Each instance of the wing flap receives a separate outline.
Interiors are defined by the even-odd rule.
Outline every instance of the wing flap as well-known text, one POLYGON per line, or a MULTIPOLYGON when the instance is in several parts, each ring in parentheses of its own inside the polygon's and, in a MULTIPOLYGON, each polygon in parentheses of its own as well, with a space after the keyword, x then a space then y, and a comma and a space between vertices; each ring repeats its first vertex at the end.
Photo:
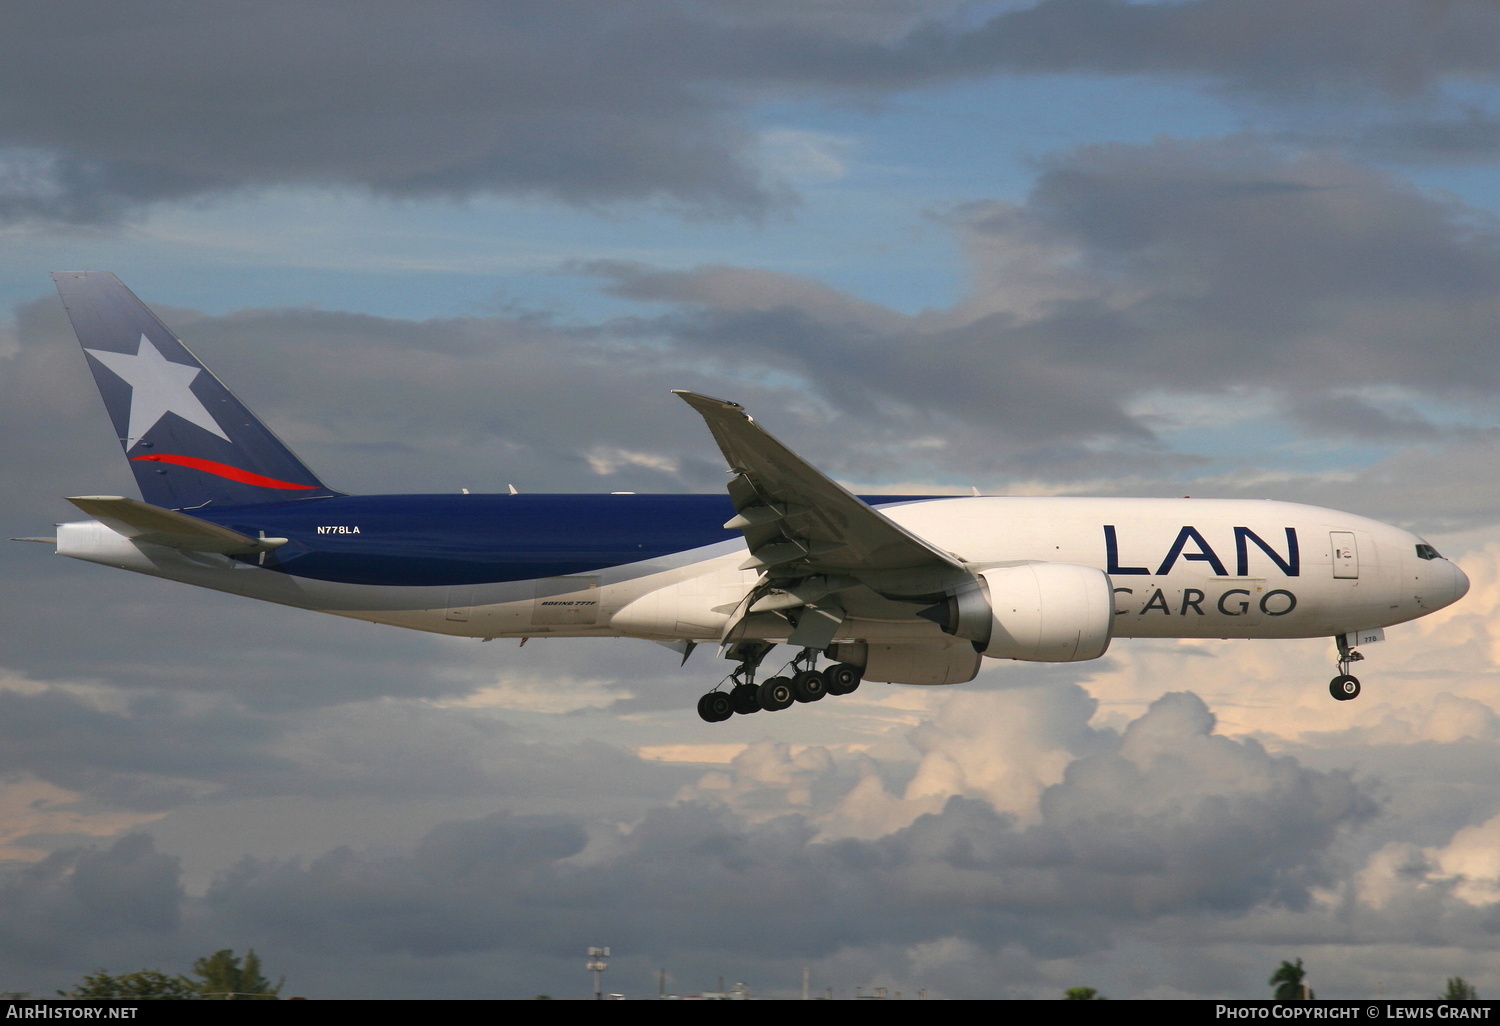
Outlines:
POLYGON ((158 507, 130 498, 115 496, 69 496, 68 501, 115 532, 133 541, 146 542, 189 551, 211 552, 229 555, 243 555, 266 552, 286 544, 287 538, 255 538, 183 513, 158 507))

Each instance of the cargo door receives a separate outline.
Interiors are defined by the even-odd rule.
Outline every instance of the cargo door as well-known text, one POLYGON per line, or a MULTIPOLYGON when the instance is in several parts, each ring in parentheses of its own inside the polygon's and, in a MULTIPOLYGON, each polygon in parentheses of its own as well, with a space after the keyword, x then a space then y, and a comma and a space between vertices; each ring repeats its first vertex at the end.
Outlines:
MULTIPOLYGON (((1206 589, 1208 595, 1202 602, 1203 607, 1215 611, 1221 616, 1234 617, 1233 623, 1241 627, 1259 626, 1265 610, 1262 603, 1267 593, 1265 578, 1213 578, 1206 589)), ((1190 596, 1183 595, 1182 615, 1187 615, 1190 596)))
POLYGON ((474 600, 475 590, 474 585, 457 585, 447 587, 447 605, 446 620, 457 622, 466 622, 470 619, 470 615, 474 600))

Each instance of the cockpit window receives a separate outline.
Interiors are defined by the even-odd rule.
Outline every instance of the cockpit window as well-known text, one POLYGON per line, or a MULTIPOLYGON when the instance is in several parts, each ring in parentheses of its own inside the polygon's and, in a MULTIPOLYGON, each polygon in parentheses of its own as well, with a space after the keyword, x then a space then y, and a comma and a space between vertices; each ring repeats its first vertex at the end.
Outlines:
POLYGON ((1429 544, 1424 543, 1416 544, 1416 555, 1420 558, 1426 560, 1431 560, 1441 558, 1439 554, 1435 548, 1429 544))

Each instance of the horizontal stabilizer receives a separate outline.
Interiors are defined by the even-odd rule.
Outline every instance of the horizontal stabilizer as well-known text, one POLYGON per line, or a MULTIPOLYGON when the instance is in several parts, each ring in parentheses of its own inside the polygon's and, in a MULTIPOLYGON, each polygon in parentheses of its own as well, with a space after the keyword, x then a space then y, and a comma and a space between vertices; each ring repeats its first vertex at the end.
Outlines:
POLYGON ((269 551, 287 543, 285 538, 254 538, 186 514, 161 508, 130 498, 114 496, 69 496, 68 501, 118 534, 137 542, 146 542, 189 551, 211 552, 229 555, 245 555, 269 551))

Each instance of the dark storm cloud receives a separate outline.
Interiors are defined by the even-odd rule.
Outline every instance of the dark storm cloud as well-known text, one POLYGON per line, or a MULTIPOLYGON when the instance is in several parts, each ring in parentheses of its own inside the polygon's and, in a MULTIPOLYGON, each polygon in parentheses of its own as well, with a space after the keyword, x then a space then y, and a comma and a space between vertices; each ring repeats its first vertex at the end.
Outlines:
POLYGON ((305 938, 313 944, 376 951, 407 950, 430 956, 505 945, 507 938, 523 936, 548 949, 557 939, 539 935, 555 898, 556 864, 584 850, 588 836, 578 825, 499 815, 479 821, 445 824, 428 835, 409 858, 371 860, 346 849, 334 851, 306 865, 246 862, 218 879, 207 897, 215 917, 238 930, 305 938), (372 898, 382 905, 379 922, 363 919, 372 898))
POLYGON ((1047 164, 1025 206, 974 210, 973 228, 981 235, 1041 232, 1071 249, 1100 280, 1113 286, 1103 297, 1061 304, 1042 338, 1059 358, 1116 372, 1143 385, 1269 384, 1294 390, 1333 383, 1388 383, 1438 391, 1491 387, 1499 369, 1487 342, 1500 326, 1500 234, 1478 212, 1419 192, 1391 178, 1328 154, 1284 154, 1249 137, 1223 140, 1087 147, 1047 164))
POLYGON ((51 690, 32 695, 0 690, 0 774, 27 773, 62 787, 90 795, 118 807, 155 812, 192 799, 205 777, 231 777, 267 774, 279 761, 288 772, 291 765, 263 751, 265 742, 279 732, 271 723, 219 707, 193 712, 170 698, 136 696, 120 712, 103 711, 63 691, 51 690))
POLYGON ((1376 125, 1356 134, 1351 140, 1354 147, 1379 159, 1467 164, 1492 161, 1500 150, 1500 120, 1482 110, 1470 106, 1458 116, 1394 121, 1376 125))
POLYGON ((577 203, 665 198, 703 210, 757 211, 772 201, 772 191, 745 160, 746 135, 685 67, 723 31, 668 4, 647 4, 628 15, 609 3, 440 4, 419 8, 361 4, 226 3, 208 6, 167 1, 126 9, 83 4, 25 4, 9 10, 0 52, 0 140, 6 148, 0 179, 0 210, 13 217, 41 216, 89 222, 116 213, 124 205, 279 183, 357 185, 388 196, 460 196, 491 191, 545 195, 577 203))
MULTIPOLYGON (((182 896, 174 861, 137 836, 101 852, 72 850, 14 872, 0 891, 0 944, 9 945, 13 963, 57 973, 138 959, 140 938, 155 931, 158 951, 190 952, 229 937, 300 969, 295 986, 324 991, 340 972, 351 994, 427 993, 433 985, 391 980, 413 960, 424 961, 452 993, 487 986, 508 994, 566 987, 580 945, 601 937, 632 957, 706 979, 729 964, 741 978, 788 979, 808 960, 957 939, 981 949, 1050 960, 1102 950, 1123 930, 1164 917, 1238 917, 1258 909, 1304 907, 1310 888, 1330 883, 1328 857, 1335 835, 1371 819, 1373 803, 1343 772, 1321 772, 1214 733, 1214 719, 1196 696, 1169 694, 1100 750, 1074 759, 1062 782, 1043 792, 1039 822, 1024 827, 981 800, 954 798, 940 811, 876 840, 816 841, 817 827, 796 814, 751 824, 720 807, 691 802, 654 808, 626 829, 590 820, 499 814, 438 826, 408 853, 334 850, 311 860, 245 860, 218 876, 202 899, 182 896), (89 940, 84 953, 45 942, 60 925, 89 940)), ((1086 717, 1093 705, 1070 703, 1068 717, 1086 717)))
POLYGON ((514 728, 481 711, 378 698, 279 715, 257 712, 227 698, 182 695, 94 685, 82 689, 0 690, 0 779, 36 778, 118 809, 156 813, 191 804, 289 796, 324 799, 376 796, 389 800, 473 796, 545 800, 585 789, 599 801, 668 796, 691 777, 690 770, 641 760, 601 741, 550 744, 522 738, 514 728))
MULTIPOLYGON (((691 802, 655 807, 621 830, 611 817, 491 815, 439 825, 408 851, 335 850, 311 859, 246 859, 218 875, 202 898, 183 893, 177 860, 138 835, 102 850, 72 848, 0 877, 0 950, 18 985, 61 984, 100 964, 121 971, 152 963, 175 969, 219 945, 253 946, 289 975, 294 991, 329 996, 571 993, 581 945, 606 939, 642 979, 658 964, 701 987, 726 968, 765 991, 792 979, 810 962, 823 977, 851 956, 861 967, 906 965, 919 945, 945 945, 939 963, 894 970, 951 981, 955 996, 992 996, 993 961, 1006 951, 1008 979, 1033 977, 1040 964, 1095 955, 1143 929, 1182 938, 1234 938, 1248 921, 1279 936, 1359 938, 1373 944, 1451 942, 1490 947, 1494 907, 1458 902, 1428 853, 1410 851, 1405 889, 1384 905, 1310 900, 1348 886, 1346 838, 1362 831, 1366 848, 1392 832, 1371 796, 1382 787, 1216 734, 1214 718, 1195 695, 1165 695, 1120 734, 1098 731, 1103 744, 1072 760, 1060 782, 1042 792, 1038 820, 1026 826, 977 799, 952 798, 942 810, 877 839, 818 841, 816 826, 798 814, 749 823, 725 807, 691 802), (971 972, 943 972, 959 956, 971 972)), ((1070 703, 1066 715, 1082 726, 1093 704, 1070 703)))
POLYGON ((1288 412, 1301 424, 1324 438, 1347 438, 1365 441, 1413 440, 1434 440, 1444 434, 1439 428, 1402 404, 1392 404, 1394 409, 1386 410, 1356 396, 1332 394, 1305 397, 1291 406, 1288 412))
POLYGON ((1001 14, 973 32, 933 40, 933 48, 950 67, 1038 72, 1072 71, 1122 75, 1166 73, 1198 77, 1270 95, 1375 90, 1396 96, 1420 92, 1445 75, 1494 77, 1498 71, 1493 55, 1500 42, 1500 12, 1483 0, 1432 3, 1421 0, 1189 0, 1172 3, 1140 3, 1129 0, 1044 0, 1029 9, 1001 14))
POLYGON ((498 801, 557 801, 584 794, 602 804, 660 800, 673 792, 690 773, 679 766, 642 761, 623 749, 591 739, 552 744, 527 738, 520 729, 473 708, 434 708, 420 704, 387 700, 323 711, 288 723, 276 753, 295 765, 295 771, 260 776, 224 773, 225 798, 285 793, 318 797, 380 796, 385 798, 459 796, 486 796, 498 801))
POLYGON ((692 803, 653 810, 631 830, 584 853, 584 835, 575 828, 505 816, 441 828, 406 859, 374 859, 341 850, 308 863, 246 863, 217 882, 206 898, 213 913, 246 935, 271 935, 279 945, 352 944, 373 952, 445 953, 476 947, 508 947, 515 936, 542 950, 560 948, 592 929, 636 950, 702 949, 756 958, 824 957, 846 946, 913 943, 957 934, 995 947, 1013 941, 1052 954, 1107 945, 1110 927, 1189 908, 1237 912, 1265 903, 1301 906, 1311 885, 1326 880, 1321 857, 1339 828, 1367 819, 1373 805, 1343 774, 1311 772, 1288 758, 1271 758, 1258 745, 1213 736, 1213 718, 1195 696, 1165 697, 1128 729, 1114 752, 1080 758, 1042 799, 1042 823, 1025 829, 981 801, 960 799, 881 840, 814 843, 815 828, 796 815, 748 826, 722 810, 692 803))
POLYGON ((1178 74, 1271 94, 1323 89, 1414 93, 1447 75, 1493 76, 1500 18, 1488 3, 1403 0, 1210 0, 1145 5, 1117 0, 1051 0, 977 24, 953 16, 955 3, 845 3, 836 12, 713 3, 636 3, 627 12, 608 2, 399 5, 250 3, 192 4, 164 0, 125 7, 56 2, 9 4, 0 55, 0 218, 108 221, 134 205, 281 184, 351 186, 388 196, 536 195, 581 204, 663 201, 694 212, 757 214, 786 200, 785 188, 757 169, 757 145, 743 115, 767 96, 843 94, 867 98, 964 76, 1045 72, 1178 74))
MULTIPOLYGON (((676 969, 710 974, 716 961, 765 978, 788 974, 787 966, 853 949, 908 946, 946 938, 1053 959, 1109 946, 1115 931, 1162 915, 1239 914, 1259 907, 1301 907, 1310 887, 1327 881, 1326 855, 1335 834, 1370 817, 1370 799, 1341 772, 1318 772, 1214 733, 1214 719, 1196 696, 1165 697, 1103 749, 1074 760, 1063 781, 1043 793, 1040 822, 1024 828, 983 801, 961 798, 878 840, 816 841, 817 827, 796 814, 750 824, 724 808, 695 803, 655 807, 623 831, 608 821, 501 814, 440 825, 407 853, 336 850, 310 860, 245 860, 218 876, 202 899, 183 895, 177 863, 138 835, 103 850, 72 849, 10 872, 0 888, 0 950, 34 974, 80 974, 99 964, 133 968, 145 950, 173 953, 178 962, 232 938, 298 967, 315 990, 334 973, 322 952, 359 965, 351 994, 386 994, 392 969, 414 958, 459 975, 444 986, 550 989, 569 973, 581 938, 602 937, 638 958, 669 959, 676 969), (467 969, 458 960, 481 953, 490 964, 467 969), (512 969, 494 977, 497 952, 512 969)), ((1069 703, 1067 717, 1086 719, 1092 704, 1069 703)), ((594 765, 593 787, 613 771, 594 765)))
POLYGON ((758 214, 788 199, 784 187, 760 173, 753 134, 741 121, 749 89, 926 77, 891 49, 890 39, 925 16, 942 16, 955 3, 866 2, 842 4, 836 15, 796 5, 648 2, 622 7, 597 0, 560 5, 542 2, 437 4, 421 8, 363 4, 225 3, 209 6, 163 0, 125 10, 82 4, 20 4, 8 11, 0 47, 0 216, 86 222, 109 219, 131 205, 283 183, 358 186, 384 196, 460 197, 485 193, 531 195, 584 204, 664 200, 697 213, 758 214))
POLYGON ((156 852, 150 838, 137 834, 122 838, 103 851, 78 848, 55 853, 35 864, 12 868, 0 885, 0 950, 7 965, 6 983, 23 989, 25 983, 11 975, 18 965, 87 959, 106 951, 119 956, 136 944, 170 934, 180 927, 183 898, 177 858, 156 852))
POLYGON ((1215 395, 1246 388, 1286 396, 1300 424, 1349 436, 1423 440, 1451 436, 1407 405, 1355 393, 1372 387, 1441 399, 1476 400, 1500 384, 1500 364, 1491 340, 1500 334, 1500 232, 1486 215, 1330 153, 1287 151, 1251 135, 1224 139, 1089 146, 1047 159, 1024 203, 974 203, 951 215, 972 249, 974 292, 954 309, 909 317, 791 276, 718 267, 672 272, 621 264, 590 265, 614 294, 675 307, 662 315, 615 321, 607 328, 624 338, 666 339, 728 378, 792 377, 822 404, 789 411, 811 426, 847 423, 835 466, 848 475, 894 461, 1027 473, 1107 474, 1124 453, 1139 472, 1170 471, 1172 461, 1153 441, 1160 421, 1131 411, 1137 400, 1161 391, 1215 395), (925 452, 891 450, 926 434, 944 443, 925 452))

